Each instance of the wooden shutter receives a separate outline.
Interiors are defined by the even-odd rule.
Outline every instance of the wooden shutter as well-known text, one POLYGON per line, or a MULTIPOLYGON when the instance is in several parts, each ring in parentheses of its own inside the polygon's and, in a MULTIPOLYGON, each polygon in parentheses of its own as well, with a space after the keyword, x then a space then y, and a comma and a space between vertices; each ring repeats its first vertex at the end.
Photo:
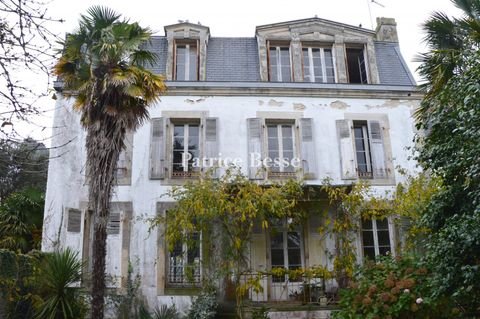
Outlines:
POLYGON ((264 147, 263 144, 264 140, 263 135, 263 122, 261 118, 247 118, 248 142, 248 157, 247 161, 249 169, 249 179, 264 179, 265 175, 265 171, 263 166, 258 165, 254 165, 252 158, 263 160, 263 151, 264 147))
POLYGON ((80 233, 81 229, 81 211, 77 209, 68 209, 67 230, 69 232, 80 233))
POLYGON ((336 120, 337 131, 337 135, 339 140, 341 171, 341 179, 355 179, 357 178, 355 158, 351 128, 351 121, 347 120, 336 120))
POLYGON ((164 118, 156 118, 151 120, 151 133, 150 156, 150 179, 161 179, 165 178, 165 133, 164 118))
POLYGON ((384 145, 383 140, 383 129, 379 121, 368 121, 369 129, 370 149, 371 153, 372 165, 373 177, 378 179, 387 178, 387 169, 386 162, 384 145))
POLYGON ((305 179, 314 179, 316 172, 316 160, 314 144, 313 137, 313 118, 301 118, 299 122, 300 126, 301 147, 301 156, 303 173, 305 179))
MULTIPOLYGON (((204 156, 207 158, 218 158, 218 118, 206 118, 205 123, 205 149, 204 156)), ((212 170, 212 177, 217 178, 219 172, 218 165, 218 161, 211 163, 214 165, 212 168, 208 167, 205 169, 212 170)))
POLYGON ((122 211, 117 211, 115 212, 110 212, 108 217, 107 230, 107 234, 110 235, 116 235, 120 234, 120 227, 121 215, 122 211))
POLYGON ((120 153, 116 169, 116 183, 119 185, 130 185, 131 183, 132 162, 133 144, 133 131, 127 131, 125 137, 125 142, 124 140, 125 145, 124 149, 120 153))

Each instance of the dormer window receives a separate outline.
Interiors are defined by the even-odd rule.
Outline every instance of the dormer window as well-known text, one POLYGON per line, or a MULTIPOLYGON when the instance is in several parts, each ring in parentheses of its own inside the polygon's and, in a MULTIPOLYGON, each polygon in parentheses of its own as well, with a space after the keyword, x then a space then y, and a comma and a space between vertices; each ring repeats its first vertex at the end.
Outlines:
POLYGON ((198 47, 196 41, 192 41, 190 42, 175 42, 175 81, 198 81, 198 47))
POLYGON ((364 47, 359 48, 353 47, 347 47, 346 52, 348 83, 368 84, 367 71, 365 58, 364 47))
POLYGON ((269 80, 275 82, 292 82, 292 72, 291 63, 290 48, 288 43, 286 44, 269 44, 269 80))
POLYGON ((303 61, 303 81, 306 82, 335 83, 335 76, 333 58, 332 49, 330 46, 329 48, 325 47, 304 46, 302 49, 303 61))

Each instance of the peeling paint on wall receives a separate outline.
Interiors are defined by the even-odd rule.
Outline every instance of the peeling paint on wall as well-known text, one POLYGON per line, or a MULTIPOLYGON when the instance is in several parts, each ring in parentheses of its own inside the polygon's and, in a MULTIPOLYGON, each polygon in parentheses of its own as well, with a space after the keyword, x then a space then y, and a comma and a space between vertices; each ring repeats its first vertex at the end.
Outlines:
POLYGON ((337 100, 335 101, 330 103, 330 107, 332 108, 339 109, 345 109, 349 107, 350 107, 350 105, 342 101, 337 100))
POLYGON ((367 110, 368 109, 379 108, 396 108, 400 106, 401 105, 414 108, 418 107, 418 103, 416 101, 406 100, 399 100, 393 99, 391 100, 387 100, 383 103, 382 104, 370 105, 366 105, 367 110))
POLYGON ((279 107, 283 106, 284 102, 280 101, 277 101, 273 99, 270 99, 268 103, 269 106, 274 106, 279 107))
POLYGON ((191 104, 200 103, 205 101, 205 98, 200 98, 195 100, 191 99, 185 99, 185 102, 191 104))
POLYGON ((302 103, 293 103, 293 108, 296 110, 305 110, 306 108, 306 106, 302 103))

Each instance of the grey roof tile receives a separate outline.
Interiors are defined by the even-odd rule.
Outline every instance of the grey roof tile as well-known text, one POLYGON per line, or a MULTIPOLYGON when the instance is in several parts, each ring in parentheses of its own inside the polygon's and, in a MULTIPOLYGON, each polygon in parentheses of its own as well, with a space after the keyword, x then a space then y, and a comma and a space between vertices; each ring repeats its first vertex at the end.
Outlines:
POLYGON ((215 38, 213 37, 209 39, 207 52, 206 81, 260 81, 259 60, 257 43, 256 38, 215 38))
POLYGON ((400 52, 398 43, 386 42, 375 42, 376 59, 380 80, 380 84, 387 85, 417 85, 400 52))
POLYGON ((168 50, 168 45, 166 37, 158 36, 153 36, 148 44, 145 45, 145 48, 153 52, 157 55, 157 63, 152 66, 148 66, 149 70, 156 74, 160 74, 165 75, 166 69, 166 62, 168 50))
MULTIPOLYGON (((255 82, 260 80, 258 49, 256 38, 231 38, 213 37, 209 39, 207 51, 207 68, 206 80, 220 82, 224 81, 241 82, 255 82)), ((406 86, 417 85, 400 52, 398 43, 384 42, 377 41, 375 44, 376 58, 381 85, 406 85, 406 86)), ((162 36, 154 36, 146 47, 158 55, 158 59, 157 64, 148 68, 153 72, 157 74, 165 74, 166 70, 166 63, 168 46, 166 37, 162 36)))

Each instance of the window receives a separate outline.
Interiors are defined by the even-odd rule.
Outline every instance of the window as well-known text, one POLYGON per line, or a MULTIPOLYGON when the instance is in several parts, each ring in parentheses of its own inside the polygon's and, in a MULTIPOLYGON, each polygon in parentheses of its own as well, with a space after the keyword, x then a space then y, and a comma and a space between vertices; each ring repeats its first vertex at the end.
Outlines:
POLYGON ((189 177, 198 173, 200 167, 194 167, 193 163, 195 158, 200 158, 200 124, 173 124, 173 150, 172 173, 172 177, 189 177))
POLYGON ((391 252, 392 243, 391 245, 389 226, 387 217, 383 219, 366 219, 362 220, 362 234, 363 254, 364 258, 368 258, 374 260, 376 256, 382 255, 386 255, 391 252))
POLYGON ((304 82, 313 82, 334 83, 335 81, 334 65, 333 61, 332 48, 305 47, 302 49, 303 57, 303 78, 304 82))
POLYGON ((276 118, 267 119, 263 118, 247 118, 248 144, 248 155, 249 161, 248 170, 250 179, 264 179, 267 177, 296 177, 299 173, 303 174, 303 179, 314 179, 316 174, 316 160, 313 136, 313 118, 290 119, 276 118))
POLYGON ((384 138, 388 140, 388 135, 385 130, 388 119, 380 120, 337 120, 336 122, 339 141, 341 169, 342 179, 355 179, 359 178, 374 179, 388 179, 391 165, 391 160, 387 161, 386 151, 384 142, 384 138))
POLYGON ((274 46, 270 45, 269 48, 269 77, 270 81, 285 82, 290 82, 292 79, 290 50, 288 45, 282 45, 274 46))
POLYGON ((176 43, 175 48, 175 80, 180 81, 194 81, 198 80, 198 55, 197 46, 196 42, 189 42, 185 43, 176 43))
POLYGON ((368 83, 366 65, 364 53, 364 48, 347 48, 346 51, 347 66, 348 78, 349 83, 355 83, 364 84, 368 83))
POLYGON ((354 140, 356 156, 357 164, 357 173, 360 178, 373 178, 372 168, 369 137, 368 130, 368 126, 366 121, 354 121, 354 128, 353 126, 354 134, 354 140))
MULTIPOLYGON (((186 118, 152 118, 151 123, 150 164, 150 179, 181 178, 198 177, 203 168, 209 169, 217 163, 213 160, 219 157, 218 146, 217 118, 204 117, 198 112, 199 117, 191 117, 196 114, 193 110, 192 112, 185 112, 186 118), (204 161, 203 158, 212 160, 204 161)), ((176 115, 182 111, 175 111, 176 115)))
MULTIPOLYGON (((274 268, 283 268, 291 270, 302 268, 302 241, 300 232, 298 231, 288 229, 286 221, 282 225, 273 228, 270 237, 271 267, 274 268)), ((283 282, 289 278, 275 277, 272 279, 276 282, 283 282)), ((292 281, 291 277, 289 281, 292 281)), ((299 277, 298 280, 302 280, 299 277)))
POLYGON ((200 284, 201 276, 201 237, 199 232, 194 232, 189 238, 187 243, 183 242, 178 242, 170 253, 168 261, 169 262, 168 269, 168 284, 171 286, 195 286, 200 284))
POLYGON ((273 177, 278 176, 290 176, 295 175, 295 168, 292 164, 295 154, 294 141, 295 139, 294 124, 267 124, 267 141, 268 157, 274 162, 269 169, 269 176, 273 177))

